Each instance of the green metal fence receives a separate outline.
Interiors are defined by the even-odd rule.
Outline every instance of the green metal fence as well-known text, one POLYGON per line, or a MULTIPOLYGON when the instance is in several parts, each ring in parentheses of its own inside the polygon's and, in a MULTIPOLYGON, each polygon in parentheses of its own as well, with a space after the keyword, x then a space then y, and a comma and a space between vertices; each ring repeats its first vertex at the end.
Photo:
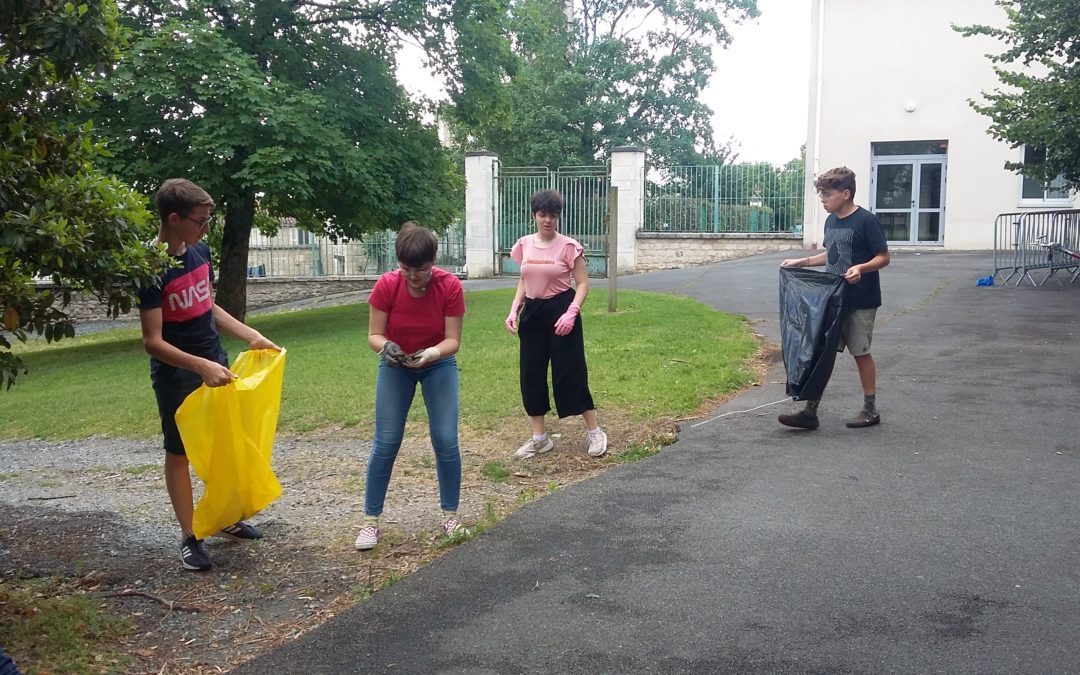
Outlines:
POLYGON ((535 231, 529 201, 533 193, 544 189, 556 189, 563 195, 566 204, 559 225, 559 231, 579 241, 585 249, 585 255, 590 276, 607 276, 606 218, 608 201, 609 171, 607 166, 558 167, 554 172, 545 167, 500 167, 497 182, 497 198, 495 251, 498 271, 503 274, 518 274, 519 268, 509 255, 514 244, 519 238, 535 231))
POLYGON ((495 240, 496 271, 503 274, 517 274, 519 270, 517 265, 509 256, 511 250, 516 241, 534 230, 529 201, 531 195, 538 191, 551 188, 552 184, 551 172, 545 167, 500 167, 498 173, 496 189, 495 240))
POLYGON ((802 169, 780 168, 760 163, 754 164, 696 166, 678 166, 655 170, 646 184, 645 231, 736 233, 802 232, 804 196, 804 173, 802 169))
POLYGON ((579 167, 560 167, 555 173, 555 188, 564 196, 566 203, 560 225, 560 231, 580 242, 585 250, 585 256, 590 276, 607 276, 607 232, 606 219, 608 207, 610 176, 608 166, 583 166, 579 167))
MULTIPOLYGON (((273 238, 253 231, 249 244, 248 273, 249 278, 319 278, 331 276, 346 277, 375 277, 398 266, 394 248, 397 232, 390 230, 368 233, 360 241, 338 240, 317 236, 290 225, 284 225, 273 238)), ((436 265, 454 274, 462 274, 465 264, 465 232, 463 223, 456 223, 438 233, 439 241, 436 265)))

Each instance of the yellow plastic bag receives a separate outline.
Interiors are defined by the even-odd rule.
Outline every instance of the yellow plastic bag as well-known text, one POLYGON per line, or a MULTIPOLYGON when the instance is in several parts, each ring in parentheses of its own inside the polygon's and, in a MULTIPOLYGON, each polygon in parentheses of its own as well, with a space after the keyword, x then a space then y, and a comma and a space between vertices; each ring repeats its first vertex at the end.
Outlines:
POLYGON ((216 534, 223 528, 253 516, 281 495, 282 489, 270 465, 270 461, 280 407, 285 353, 267 349, 247 351, 240 354, 230 369, 240 377, 227 386, 211 388, 203 385, 185 399, 174 416, 191 465, 205 485, 205 490, 194 510, 193 528, 195 536, 200 539, 216 534))

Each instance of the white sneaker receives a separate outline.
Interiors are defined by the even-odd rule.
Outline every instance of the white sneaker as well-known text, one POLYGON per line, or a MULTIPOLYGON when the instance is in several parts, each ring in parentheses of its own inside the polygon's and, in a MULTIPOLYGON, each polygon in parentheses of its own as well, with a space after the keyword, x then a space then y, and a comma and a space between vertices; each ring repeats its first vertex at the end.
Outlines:
POLYGON ((605 454, 607 450, 607 435, 603 430, 598 428, 598 433, 587 433, 588 439, 588 454, 593 457, 599 457, 605 454))
POLYGON ((358 550, 369 550, 373 548, 377 545, 379 536, 379 530, 377 526, 373 525, 365 525, 360 530, 355 542, 355 548, 358 550))
POLYGON ((539 454, 547 452, 553 449, 553 441, 548 434, 543 441, 536 441, 532 439, 528 441, 516 451, 514 456, 519 459, 527 459, 539 454))

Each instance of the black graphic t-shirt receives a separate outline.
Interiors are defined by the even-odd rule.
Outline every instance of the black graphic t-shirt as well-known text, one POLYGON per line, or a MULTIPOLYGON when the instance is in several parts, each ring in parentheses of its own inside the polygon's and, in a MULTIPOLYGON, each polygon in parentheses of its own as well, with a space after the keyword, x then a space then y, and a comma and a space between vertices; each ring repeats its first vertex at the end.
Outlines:
MULTIPOLYGON (((839 218, 834 214, 829 215, 825 224, 824 244, 828 253, 827 272, 843 275, 851 265, 866 263, 878 253, 889 250, 879 221, 875 215, 858 206, 855 212, 845 218, 839 218)), ((848 301, 850 309, 865 309, 876 308, 881 305, 880 279, 878 271, 862 273, 860 281, 848 289, 848 301)))
MULTIPOLYGON (((173 257, 180 262, 180 266, 168 270, 162 278, 160 286, 144 289, 139 296, 140 310, 160 308, 162 312, 162 338, 168 343, 185 352, 220 362, 219 355, 222 350, 218 330, 213 315, 213 303, 212 294, 213 274, 208 246, 201 242, 187 247, 182 255, 173 257)), ((151 357, 151 373, 153 377, 169 376, 174 368, 151 357)))

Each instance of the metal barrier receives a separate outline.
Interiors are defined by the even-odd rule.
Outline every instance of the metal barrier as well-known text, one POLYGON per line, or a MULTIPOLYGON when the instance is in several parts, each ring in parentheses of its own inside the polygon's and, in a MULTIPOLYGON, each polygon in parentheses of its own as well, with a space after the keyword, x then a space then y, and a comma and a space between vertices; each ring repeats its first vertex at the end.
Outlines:
POLYGON ((1080 209, 1022 212, 999 214, 995 220, 994 239, 994 279, 1000 278, 1003 285, 1007 285, 1015 278, 1015 285, 1019 287, 1025 280, 1033 286, 1043 286, 1052 278, 1064 286, 1056 274, 1063 271, 1068 274, 1070 284, 1075 283, 1080 276, 1080 259, 1074 256, 1080 251, 1080 209), (1045 270, 1046 274, 1038 283, 1031 272, 1045 270))
MULTIPOLYGON (((275 236, 269 237, 257 232, 252 233, 249 246, 248 263, 248 278, 269 278, 376 277, 398 266, 395 251, 396 232, 391 230, 366 234, 360 241, 333 240, 327 237, 316 236, 291 225, 283 225, 275 236)), ((435 265, 454 274, 463 274, 465 265, 465 241, 463 224, 455 223, 438 234, 440 240, 435 265)))

